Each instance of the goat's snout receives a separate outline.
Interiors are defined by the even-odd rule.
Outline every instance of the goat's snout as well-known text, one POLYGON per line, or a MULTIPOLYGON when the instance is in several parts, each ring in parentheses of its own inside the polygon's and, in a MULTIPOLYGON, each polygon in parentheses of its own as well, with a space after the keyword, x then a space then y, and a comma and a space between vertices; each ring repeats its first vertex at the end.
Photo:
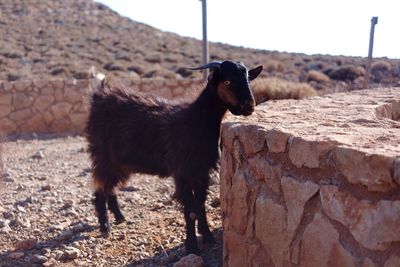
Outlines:
POLYGON ((254 111, 255 103, 254 99, 251 99, 247 101, 240 105, 240 107, 242 115, 247 116, 251 115, 254 111))

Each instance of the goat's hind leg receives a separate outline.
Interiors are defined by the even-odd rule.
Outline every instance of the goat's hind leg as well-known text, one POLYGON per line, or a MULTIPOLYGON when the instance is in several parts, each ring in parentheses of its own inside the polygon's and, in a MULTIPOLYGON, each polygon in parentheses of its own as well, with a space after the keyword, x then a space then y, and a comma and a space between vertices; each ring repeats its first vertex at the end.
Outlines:
POLYGON ((116 222, 116 224, 120 224, 126 221, 120 209, 116 194, 109 194, 108 193, 107 198, 108 207, 110 210, 114 215, 116 222))
POLYGON ((107 196, 103 190, 96 190, 94 194, 95 197, 94 202, 96 213, 97 211, 97 216, 100 227, 100 230, 102 234, 108 235, 110 231, 110 229, 107 212, 107 196))

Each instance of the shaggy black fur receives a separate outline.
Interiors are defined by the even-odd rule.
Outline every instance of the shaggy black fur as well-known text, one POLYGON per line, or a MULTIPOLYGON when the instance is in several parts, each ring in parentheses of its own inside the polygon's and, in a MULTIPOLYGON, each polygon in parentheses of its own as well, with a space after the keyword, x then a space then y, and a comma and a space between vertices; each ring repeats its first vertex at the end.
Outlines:
POLYGON ((250 115, 254 109, 254 99, 249 86, 249 80, 256 78, 261 71, 261 67, 248 71, 242 64, 226 60, 211 72, 207 86, 193 103, 183 104, 173 104, 165 100, 135 92, 129 92, 121 85, 103 81, 98 91, 93 94, 89 118, 86 129, 89 149, 93 164, 93 175, 96 189, 94 202, 100 226, 100 231, 107 234, 110 230, 107 213, 107 206, 114 215, 118 224, 123 222, 124 218, 120 210, 114 189, 118 184, 126 182, 131 173, 145 173, 163 177, 172 176, 175 182, 175 199, 182 205, 186 224, 186 239, 185 244, 187 253, 199 253, 195 232, 195 221, 198 220, 198 230, 203 236, 203 241, 213 243, 214 239, 209 229, 206 216, 205 203, 209 183, 210 173, 217 168, 219 153, 218 145, 220 133, 221 120, 228 109, 236 115, 250 115))

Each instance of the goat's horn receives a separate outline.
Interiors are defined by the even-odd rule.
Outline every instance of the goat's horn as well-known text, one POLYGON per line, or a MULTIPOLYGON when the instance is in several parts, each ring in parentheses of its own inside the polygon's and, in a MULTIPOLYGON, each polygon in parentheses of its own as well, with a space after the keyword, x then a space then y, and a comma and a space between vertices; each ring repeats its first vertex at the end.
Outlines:
POLYGON ((214 62, 210 62, 201 66, 193 68, 189 68, 187 69, 194 70, 201 70, 211 68, 219 68, 222 62, 216 61, 212 61, 214 62))

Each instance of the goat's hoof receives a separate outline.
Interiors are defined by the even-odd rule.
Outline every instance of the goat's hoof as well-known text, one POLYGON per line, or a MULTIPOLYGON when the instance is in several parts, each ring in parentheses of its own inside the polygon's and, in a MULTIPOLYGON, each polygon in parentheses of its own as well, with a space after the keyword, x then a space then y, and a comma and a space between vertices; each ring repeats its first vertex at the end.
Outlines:
POLYGON ((194 248, 186 248, 186 255, 193 254, 200 256, 200 251, 198 247, 194 248))
POLYGON ((109 225, 107 224, 109 223, 100 225, 100 230, 102 238, 103 237, 108 237, 111 231, 109 225))
POLYGON ((197 242, 195 243, 185 243, 185 245, 186 255, 193 254, 200 255, 200 251, 198 247, 197 242))
POLYGON ((211 233, 208 234, 204 235, 203 234, 202 243, 205 244, 210 245, 214 245, 216 243, 215 239, 211 233))
POLYGON ((118 225, 123 223, 127 220, 122 216, 121 218, 116 218, 115 224, 118 225))

